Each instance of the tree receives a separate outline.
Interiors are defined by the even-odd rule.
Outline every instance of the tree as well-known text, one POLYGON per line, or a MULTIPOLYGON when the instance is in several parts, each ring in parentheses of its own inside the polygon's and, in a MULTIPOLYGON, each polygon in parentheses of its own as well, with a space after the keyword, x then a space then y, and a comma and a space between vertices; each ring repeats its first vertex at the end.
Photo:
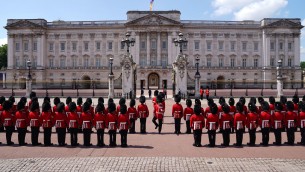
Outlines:
POLYGON ((305 68, 305 61, 302 61, 300 65, 302 70, 304 70, 305 68))
POLYGON ((3 44, 5 45, 0 46, 0 69, 4 67, 7 67, 7 44, 3 44))

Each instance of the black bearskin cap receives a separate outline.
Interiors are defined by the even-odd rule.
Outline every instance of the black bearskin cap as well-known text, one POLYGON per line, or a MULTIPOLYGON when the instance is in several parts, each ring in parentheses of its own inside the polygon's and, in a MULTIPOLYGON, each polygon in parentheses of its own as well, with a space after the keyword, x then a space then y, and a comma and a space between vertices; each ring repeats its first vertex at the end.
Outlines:
POLYGON ((299 97, 296 95, 294 95, 292 99, 293 103, 297 104, 299 101, 299 97))
POLYGON ((2 105, 3 106, 3 110, 7 110, 6 111, 10 110, 11 106, 11 102, 7 100, 8 101, 4 101, 2 105))
POLYGON ((109 98, 108 100, 108 104, 113 103, 114 103, 114 102, 113 98, 109 98))
POLYGON ((305 111, 305 103, 301 101, 302 102, 299 102, 298 106, 299 104, 299 108, 301 111, 305 111))
POLYGON ((258 97, 258 101, 261 105, 262 101, 263 103, 264 101, 263 97, 258 97))
POLYGON ((209 107, 212 103, 214 103, 214 100, 212 98, 208 98, 207 101, 209 107))
POLYGON ((186 102, 187 107, 191 107, 192 105, 192 100, 191 99, 187 99, 186 102))
POLYGON ((174 100, 177 104, 178 103, 181 101, 181 96, 179 95, 175 95, 174 100))
POLYGON ((14 103, 15 101, 15 97, 14 96, 10 96, 9 99, 10 102, 14 103))
POLYGON ((51 106, 49 102, 44 102, 42 105, 42 112, 48 112, 51 108, 51 106))
POLYGON ((63 102, 59 102, 61 103, 58 103, 57 108, 58 113, 59 112, 63 112, 65 108, 65 104, 63 102))
POLYGON ((88 102, 90 106, 92 103, 92 99, 91 98, 87 98, 86 101, 87 102, 88 102))
POLYGON ((287 102, 287 98, 285 96, 281 96, 280 98, 280 102, 283 104, 286 104, 287 102))
POLYGON ((248 105, 249 110, 252 112, 256 112, 257 110, 257 109, 256 105, 252 102, 251 101, 248 105))
POLYGON ((274 104, 275 102, 275 98, 272 96, 269 97, 269 102, 270 104, 274 104))
POLYGON ((66 105, 68 105, 72 102, 72 98, 70 96, 66 98, 66 105))
POLYGON ((156 90, 154 92, 154 96, 158 96, 159 92, 160 91, 156 90))
POLYGON ((127 106, 125 104, 121 104, 123 105, 120 105, 120 113, 122 114, 126 114, 127 110, 127 106))
POLYGON ((280 111, 284 110, 283 109, 283 106, 281 102, 275 102, 275 110, 280 111))
POLYGON ((230 112, 230 108, 228 104, 226 104, 226 103, 222 105, 222 109, 224 113, 229 113, 230 112))
POLYGON ((105 109, 104 104, 102 103, 98 103, 97 108, 96 106, 96 111, 99 112, 103 112, 105 109))
POLYGON ((246 101, 244 97, 240 97, 239 102, 240 102, 243 104, 241 105, 245 105, 246 101))
POLYGON ((305 101, 305 95, 303 95, 302 101, 305 101))
POLYGON ((33 92, 33 90, 30 94, 30 99, 33 99, 31 98, 36 97, 36 92, 33 92))
POLYGON ((165 97, 165 94, 163 92, 159 92, 159 96, 160 94, 164 100, 165 97))
POLYGON ((210 108, 211 108, 211 113, 213 114, 217 114, 218 110, 218 108, 216 104, 214 103, 213 103, 210 108))
POLYGON ((226 103, 225 100, 225 98, 224 97, 220 97, 219 100, 219 104, 221 105, 225 103, 226 103))
POLYGON ((83 105, 82 108, 83 112, 88 112, 86 111, 90 110, 90 103, 86 101, 83 105))
POLYGON ((25 97, 21 97, 19 102, 23 102, 25 105, 27 101, 27 98, 25 97))
POLYGON ((249 103, 257 104, 255 103, 257 102, 255 97, 251 97, 249 103))
POLYGON ((131 107, 135 106, 136 102, 135 103, 135 99, 131 99, 130 102, 130 107, 131 107))
POLYGON ((82 105, 83 102, 82 97, 78 97, 77 101, 77 105, 82 105))
POLYGON ((100 103, 104 104, 104 98, 103 97, 99 97, 98 99, 98 103, 100 103))
POLYGON ((270 108, 269 103, 265 101, 264 100, 261 104, 262 110, 264 111, 268 111, 270 108))
POLYGON ((33 102, 38 102, 38 98, 36 97, 34 97, 30 100, 33 102))
POLYGON ((200 105, 201 107, 201 103, 200 99, 195 99, 195 105, 200 105))
POLYGON ((146 99, 145 96, 141 96, 139 99, 140 103, 145 103, 146 99))
POLYGON ((5 100, 5 98, 6 97, 2 96, 0 98, 0 104, 2 105, 5 100))
POLYGON ((120 97, 119 104, 120 105, 122 105, 126 103, 126 99, 122 97, 121 99, 120 97))
POLYGON ((230 106, 234 106, 235 102, 234 98, 232 96, 229 100, 229 104, 230 106))
POLYGON ((17 110, 19 111, 23 109, 24 109, 25 106, 23 101, 19 101, 17 105, 17 110))
POLYGON ((294 105, 292 101, 288 101, 286 104, 287 110, 292 111, 294 110, 294 105))
POLYGON ((201 113, 201 106, 200 105, 196 105, 195 103, 194 108, 194 112, 197 116, 198 115, 201 113))
POLYGON ((76 103, 74 102, 70 102, 69 105, 69 109, 72 113, 73 112, 76 110, 76 103))
POLYGON ((163 98, 162 95, 159 94, 156 99, 157 103, 159 103, 163 102, 163 98))
POLYGON ((44 97, 43 103, 44 102, 49 102, 50 104, 50 97, 44 97))
POLYGON ((35 110, 39 109, 39 103, 37 101, 33 101, 35 102, 32 102, 30 109, 32 111, 37 111, 35 110))
POLYGON ((54 105, 56 105, 57 106, 60 102, 60 98, 59 97, 55 97, 53 101, 54 105))
POLYGON ((116 106, 115 103, 111 102, 108 104, 108 111, 111 113, 115 111, 116 110, 116 106))
POLYGON ((243 112, 244 108, 243 110, 243 104, 240 102, 239 101, 236 105, 236 110, 239 112, 243 112))

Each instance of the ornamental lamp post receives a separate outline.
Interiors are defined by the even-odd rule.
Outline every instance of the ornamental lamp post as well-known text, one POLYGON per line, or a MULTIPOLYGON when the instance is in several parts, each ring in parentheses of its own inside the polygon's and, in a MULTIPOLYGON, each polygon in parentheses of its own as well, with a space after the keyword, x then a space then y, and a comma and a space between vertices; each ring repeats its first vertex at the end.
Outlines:
POLYGON ((199 92, 200 86, 200 76, 201 78, 199 71, 199 60, 200 60, 199 56, 196 56, 195 61, 196 59, 196 68, 197 70, 195 74, 195 96, 196 98, 200 98, 200 90, 199 92))
POLYGON ((187 42, 186 38, 183 38, 183 33, 179 33, 179 38, 174 40, 174 42, 175 46, 179 46, 180 48, 180 55, 184 54, 183 53, 182 50, 184 49, 182 47, 187 45, 188 41, 187 42))
POLYGON ((113 57, 110 57, 109 60, 110 67, 109 80, 109 90, 108 99, 110 98, 114 98, 114 76, 112 68, 113 62, 113 57))
POLYGON ((130 34, 128 31, 125 36, 127 37, 125 38, 123 38, 121 42, 122 47, 124 48, 126 43, 127 49, 127 54, 129 54, 129 50, 130 46, 134 46, 135 40, 136 39, 132 38, 130 40, 130 34))
POLYGON ((28 74, 26 82, 26 97, 29 97, 31 92, 32 92, 32 82, 31 69, 32 63, 29 59, 26 64, 27 64, 28 70, 28 74))

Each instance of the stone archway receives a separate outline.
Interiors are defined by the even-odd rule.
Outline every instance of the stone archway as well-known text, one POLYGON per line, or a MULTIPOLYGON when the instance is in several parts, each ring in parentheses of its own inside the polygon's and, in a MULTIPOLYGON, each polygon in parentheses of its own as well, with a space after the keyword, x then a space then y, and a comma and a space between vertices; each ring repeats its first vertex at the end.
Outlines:
POLYGON ((151 88, 155 88, 159 89, 159 85, 160 79, 159 75, 156 73, 152 73, 148 75, 148 87, 151 88))
POLYGON ((225 87, 225 80, 224 76, 218 76, 217 79, 217 89, 224 89, 225 87))
POLYGON ((91 87, 91 79, 88 75, 84 75, 81 79, 81 82, 80 80, 81 83, 80 82, 81 87, 81 88, 86 89, 90 89, 91 87))

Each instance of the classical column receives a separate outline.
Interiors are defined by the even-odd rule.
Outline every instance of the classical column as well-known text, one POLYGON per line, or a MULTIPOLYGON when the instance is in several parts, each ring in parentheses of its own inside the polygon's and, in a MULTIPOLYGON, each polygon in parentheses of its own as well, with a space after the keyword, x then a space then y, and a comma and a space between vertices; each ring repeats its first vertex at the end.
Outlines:
POLYGON ((109 74, 109 91, 108 100, 110 98, 114 98, 114 75, 112 74, 113 75, 109 74))
POLYGON ((300 53, 300 33, 296 33, 292 36, 294 36, 294 46, 293 44, 294 50, 294 64, 295 66, 299 66, 300 64, 300 58, 301 60, 300 53))
POLYGON ((150 66, 150 32, 147 32, 147 45, 146 49, 147 53, 147 66, 150 66))
POLYGON ((140 64, 140 56, 139 58, 140 52, 140 32, 135 32, 135 52, 134 50, 135 54, 134 52, 135 58, 134 56, 135 60, 134 58, 135 63, 140 64))
POLYGON ((282 70, 281 72, 282 68, 282 61, 281 58, 278 62, 277 71, 277 96, 279 99, 281 95, 282 97, 283 93, 283 85, 282 70))
MULTIPOLYGON (((8 37, 8 46, 7 59, 8 65, 7 69, 13 69, 14 65, 14 39, 15 35, 13 34, 9 34, 8 37)), ((22 46, 18 47, 21 48, 21 47, 22 46)), ((20 44, 22 44, 21 42, 20 44)))
POLYGON ((2 81, 3 85, 4 90, 6 87, 6 73, 4 72, 2 73, 3 77, 3 83, 2 81))
POLYGON ((172 64, 173 58, 172 52, 173 50, 172 45, 173 47, 172 40, 172 32, 168 32, 167 36, 168 34, 168 43, 167 47, 169 48, 167 48, 168 54, 168 64, 172 64))
POLYGON ((157 66, 160 66, 161 64, 161 39, 160 34, 162 33, 158 32, 157 35, 157 66))

